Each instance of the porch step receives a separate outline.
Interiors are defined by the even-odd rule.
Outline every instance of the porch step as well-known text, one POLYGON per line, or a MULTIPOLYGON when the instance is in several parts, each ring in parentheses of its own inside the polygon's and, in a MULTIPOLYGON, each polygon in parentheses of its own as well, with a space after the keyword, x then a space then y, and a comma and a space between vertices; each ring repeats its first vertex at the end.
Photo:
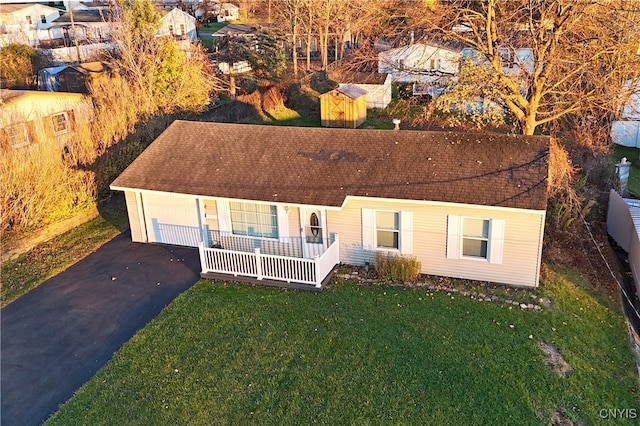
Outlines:
POLYGON ((313 285, 300 283, 271 280, 265 279, 259 280, 253 277, 239 275, 235 276, 227 274, 210 272, 200 274, 202 278, 207 279, 220 281, 248 283, 258 285, 296 290, 312 291, 317 292, 321 291, 329 281, 333 275, 333 269, 325 278, 322 282, 322 286, 318 288, 313 285))

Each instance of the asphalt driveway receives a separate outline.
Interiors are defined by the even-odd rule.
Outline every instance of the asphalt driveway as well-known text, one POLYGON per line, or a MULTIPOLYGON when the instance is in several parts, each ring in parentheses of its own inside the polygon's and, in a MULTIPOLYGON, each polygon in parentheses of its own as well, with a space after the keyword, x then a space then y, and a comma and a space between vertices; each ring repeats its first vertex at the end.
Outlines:
POLYGON ((16 300, 1 311, 1 425, 38 425, 44 421, 101 367, 105 364, 116 351, 178 295, 199 280, 199 262, 197 249, 132 243, 128 232, 118 236, 85 259, 16 300))

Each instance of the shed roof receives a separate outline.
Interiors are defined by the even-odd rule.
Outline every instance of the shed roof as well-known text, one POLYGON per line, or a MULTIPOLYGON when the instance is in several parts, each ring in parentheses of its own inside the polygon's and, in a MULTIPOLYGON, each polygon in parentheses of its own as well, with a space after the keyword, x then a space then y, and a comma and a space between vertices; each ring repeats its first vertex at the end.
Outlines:
POLYGON ((343 86, 336 88, 335 91, 343 94, 353 99, 357 99, 364 96, 368 93, 366 90, 359 87, 350 83, 343 86))
POLYGON ((212 33, 212 37, 222 37, 227 35, 231 36, 240 35, 246 35, 255 34, 258 29, 257 25, 245 24, 229 24, 212 33))
POLYGON ((488 133, 438 132, 398 130, 307 128, 181 121, 177 120, 169 127, 112 183, 112 189, 138 189, 205 196, 273 202, 340 207, 348 195, 394 199, 435 201, 539 210, 546 210, 548 136, 519 136, 488 133))
POLYGON ((76 71, 85 75, 89 75, 99 73, 109 73, 114 71, 113 66, 107 63, 99 61, 95 61, 93 62, 88 62, 75 65, 65 65, 53 67, 44 68, 39 71, 44 71, 51 75, 55 75, 67 69, 71 69, 76 71))

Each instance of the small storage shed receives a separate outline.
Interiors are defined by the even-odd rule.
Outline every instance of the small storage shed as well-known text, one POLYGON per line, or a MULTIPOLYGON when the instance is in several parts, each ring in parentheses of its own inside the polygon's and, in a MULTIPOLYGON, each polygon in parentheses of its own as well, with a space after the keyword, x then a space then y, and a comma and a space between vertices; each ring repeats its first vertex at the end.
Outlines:
POLYGON ((348 84, 321 95, 320 94, 321 117, 321 123, 323 127, 356 128, 366 120, 367 105, 366 104, 366 90, 360 88, 352 84, 348 84))
POLYGON ((66 65, 41 69, 38 73, 38 90, 43 91, 68 92, 83 93, 87 94, 91 92, 91 85, 97 81, 109 78, 114 78, 118 76, 118 71, 108 63, 102 62, 89 62, 76 65, 66 65))

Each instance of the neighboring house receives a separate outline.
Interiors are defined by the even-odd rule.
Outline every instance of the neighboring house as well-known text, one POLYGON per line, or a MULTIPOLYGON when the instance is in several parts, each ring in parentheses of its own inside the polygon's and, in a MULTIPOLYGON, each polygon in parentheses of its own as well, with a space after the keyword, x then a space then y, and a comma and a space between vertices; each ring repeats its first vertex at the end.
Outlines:
POLYGON ((84 95, 76 93, 58 93, 35 91, 0 89, 0 139, 2 150, 22 148, 35 143, 51 142, 63 147, 74 137, 76 131, 80 125, 88 125, 93 118, 93 106, 90 98, 84 95))
POLYGON ((90 93, 92 84, 101 79, 106 79, 117 76, 118 72, 109 64, 104 62, 90 62, 76 65, 66 65, 41 69, 38 73, 38 90, 45 91, 86 93, 90 93))
POLYGON ((625 146, 640 148, 640 84, 637 90, 624 105, 622 113, 621 119, 612 123, 611 137, 614 143, 625 146))
MULTIPOLYGON (((107 41, 111 39, 113 25, 111 12, 107 9, 84 9, 65 13, 58 18, 54 20, 53 25, 50 31, 52 40, 62 40, 65 46, 72 46, 75 42, 76 37, 81 43, 95 43, 107 41), (71 13, 73 13, 73 25, 71 21, 72 18, 71 13)), ((53 41, 54 45, 60 44, 53 41)))
POLYGON ((217 18, 217 22, 224 22, 238 20, 240 19, 240 8, 232 3, 223 3, 219 4, 215 4, 212 9, 212 13, 215 14, 217 18))
POLYGON ((53 21, 60 16, 61 10, 44 5, 35 3, 16 3, 10 4, 2 3, 0 6, 0 46, 15 43, 25 44, 33 46, 39 45, 39 40, 48 36, 48 31, 53 21))
POLYGON ((390 74, 355 72, 346 72, 334 72, 330 73, 329 78, 338 83, 341 88, 348 84, 352 84, 357 87, 366 91, 366 107, 370 109, 373 108, 386 108, 392 99, 392 78, 390 74))
POLYGON ((240 19, 240 8, 234 4, 226 2, 222 3, 217 2, 213 3, 208 2, 207 5, 202 5, 196 8, 194 12, 194 15, 197 19, 202 20, 206 19, 211 22, 210 16, 215 16, 215 20, 218 22, 226 22, 240 19))
POLYGON ((194 43, 197 39, 196 24, 196 18, 185 12, 177 8, 174 8, 169 11, 159 11, 163 15, 160 20, 160 26, 155 36, 172 36, 179 40, 185 40, 187 39, 194 43))
MULTIPOLYGON (((458 74, 462 65, 466 60, 470 60, 477 66, 482 66, 485 61, 476 50, 458 43, 429 40, 385 51, 378 53, 378 72, 385 72, 392 75, 393 82, 408 83, 413 83, 413 93, 417 95, 428 95, 436 98, 445 92, 452 78, 458 74)), ((501 49, 501 60, 505 73, 513 75, 525 70, 531 73, 533 65, 533 54, 530 48, 519 47, 512 49, 501 49)))
POLYGON ((132 239, 136 242, 199 246, 204 277, 220 276, 232 279, 251 277, 263 282, 301 283, 311 288, 320 287, 338 262, 353 265, 373 264, 376 253, 416 257, 421 263, 421 273, 529 287, 538 286, 547 201, 549 137, 479 133, 306 128, 175 121, 111 184, 111 189, 125 192, 132 239))
POLYGON ((236 61, 230 66, 229 62, 218 62, 218 68, 223 74, 227 75, 231 74, 236 75, 246 73, 252 70, 251 64, 247 61, 236 61))
POLYGON ((320 102, 321 124, 325 127, 350 128, 354 129, 361 125, 366 119, 367 109, 367 91, 352 84, 348 84, 330 91, 319 96, 320 102))
POLYGON ((412 83, 419 85, 428 85, 443 77, 449 78, 458 73, 463 57, 464 46, 457 44, 448 44, 432 42, 423 42, 384 51, 378 54, 378 72, 391 74, 393 82, 412 83))

